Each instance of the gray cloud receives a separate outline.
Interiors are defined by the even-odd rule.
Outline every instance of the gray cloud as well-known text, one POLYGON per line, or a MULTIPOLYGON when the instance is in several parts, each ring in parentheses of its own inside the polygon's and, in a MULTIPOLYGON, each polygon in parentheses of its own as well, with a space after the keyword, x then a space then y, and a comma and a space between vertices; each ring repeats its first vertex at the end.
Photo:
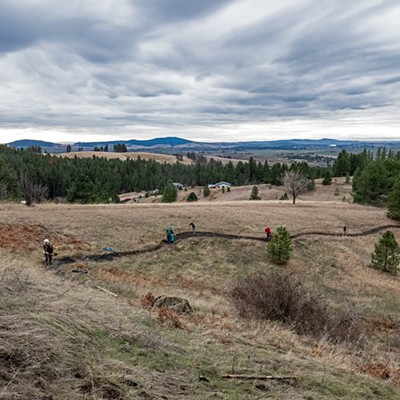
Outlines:
POLYGON ((362 2, 301 0, 289 0, 283 4, 270 0, 205 0, 193 2, 183 0, 143 1, 123 0, 104 0, 97 2, 42 0, 3 0, 0 5, 0 142, 27 135, 58 141, 74 137, 79 140, 92 136, 139 138, 182 133, 187 138, 217 140, 216 134, 228 140, 243 140, 243 131, 253 139, 261 138, 292 137, 294 132, 307 137, 334 135, 355 137, 363 131, 374 135, 399 137, 398 127, 400 43, 400 31, 396 18, 400 10, 397 2, 389 0, 366 0, 362 2))

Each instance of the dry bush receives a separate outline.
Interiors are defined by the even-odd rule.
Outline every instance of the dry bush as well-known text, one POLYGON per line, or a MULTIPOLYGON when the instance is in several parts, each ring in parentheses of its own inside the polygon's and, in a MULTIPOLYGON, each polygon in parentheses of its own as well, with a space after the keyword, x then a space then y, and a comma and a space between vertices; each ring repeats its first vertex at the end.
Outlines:
POLYGON ((169 327, 183 330, 187 330, 186 326, 183 324, 176 312, 174 312, 166 308, 162 308, 158 311, 157 316, 157 321, 164 325, 169 327))
POLYGON ((152 292, 148 292, 140 298, 140 303, 142 307, 143 308, 147 310, 151 310, 154 304, 156 299, 152 292))
POLYGON ((360 339, 361 333, 361 323, 354 314, 332 310, 323 298, 309 290, 300 279, 281 272, 273 272, 269 274, 256 274, 248 276, 238 281, 229 294, 229 296, 240 317, 264 320, 278 321, 293 329, 299 334, 305 334, 317 337, 325 336, 333 342, 343 342, 347 340, 354 342, 360 339))

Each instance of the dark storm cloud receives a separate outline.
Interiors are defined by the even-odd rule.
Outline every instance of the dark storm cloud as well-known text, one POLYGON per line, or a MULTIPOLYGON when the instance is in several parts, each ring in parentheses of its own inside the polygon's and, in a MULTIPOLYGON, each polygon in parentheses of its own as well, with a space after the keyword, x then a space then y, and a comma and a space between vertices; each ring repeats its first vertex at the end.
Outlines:
POLYGON ((129 134, 130 130, 169 135, 187 127, 186 132, 200 132, 215 139, 215 130, 233 127, 231 140, 245 132, 274 129, 279 121, 290 128, 301 119, 311 134, 341 121, 367 120, 378 126, 383 123, 398 127, 398 116, 394 111, 399 105, 400 32, 396 16, 400 11, 397 2, 389 0, 367 0, 358 2, 318 0, 289 0, 279 3, 272 0, 149 0, 145 1, 117 0, 59 2, 55 0, 2 0, 0 6, 0 128, 29 128, 38 130, 48 127, 70 132, 82 130, 99 135, 111 132, 129 134))

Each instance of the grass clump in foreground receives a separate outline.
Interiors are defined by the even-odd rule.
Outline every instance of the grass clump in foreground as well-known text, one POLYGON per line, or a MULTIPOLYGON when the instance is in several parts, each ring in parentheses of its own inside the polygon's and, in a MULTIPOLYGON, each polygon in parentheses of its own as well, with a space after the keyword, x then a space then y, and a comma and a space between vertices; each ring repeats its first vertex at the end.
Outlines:
POLYGON ((272 271, 267 274, 256 273, 240 279, 230 291, 230 299, 241 317, 263 320, 277 321, 294 330, 298 334, 310 335, 317 338, 325 337, 335 343, 348 341, 357 342, 363 333, 363 327, 357 316, 348 312, 333 310, 322 297, 314 293, 298 278, 285 273, 272 271))

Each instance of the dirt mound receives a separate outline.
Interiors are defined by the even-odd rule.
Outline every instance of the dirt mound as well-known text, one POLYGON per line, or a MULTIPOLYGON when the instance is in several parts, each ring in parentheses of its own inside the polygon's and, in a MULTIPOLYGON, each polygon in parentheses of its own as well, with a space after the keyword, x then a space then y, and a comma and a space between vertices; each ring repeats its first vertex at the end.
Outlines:
POLYGON ((48 238, 53 242, 56 251, 67 250, 71 248, 81 250, 90 250, 90 245, 74 237, 49 231, 46 227, 38 224, 0 224, 0 248, 5 249, 23 251, 32 251, 40 249, 44 239, 48 238))

